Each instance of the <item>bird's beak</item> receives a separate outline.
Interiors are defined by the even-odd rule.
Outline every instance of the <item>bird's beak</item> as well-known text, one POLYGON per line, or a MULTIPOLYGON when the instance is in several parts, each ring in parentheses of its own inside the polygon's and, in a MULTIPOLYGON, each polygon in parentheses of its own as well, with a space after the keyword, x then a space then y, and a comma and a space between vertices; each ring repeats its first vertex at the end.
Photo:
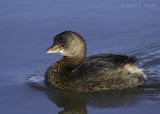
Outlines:
POLYGON ((54 45, 52 46, 46 50, 46 53, 59 53, 60 49, 58 45, 54 45))

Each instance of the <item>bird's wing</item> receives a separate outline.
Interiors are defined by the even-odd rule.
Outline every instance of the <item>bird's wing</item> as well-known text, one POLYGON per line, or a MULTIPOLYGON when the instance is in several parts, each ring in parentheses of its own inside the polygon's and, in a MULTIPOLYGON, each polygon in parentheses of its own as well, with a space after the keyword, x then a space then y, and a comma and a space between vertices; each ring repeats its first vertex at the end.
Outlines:
POLYGON ((79 66, 71 72, 75 75, 76 79, 78 76, 79 78, 83 77, 98 76, 103 75, 110 71, 116 69, 114 68, 119 68, 124 66, 126 64, 133 64, 135 63, 137 59, 134 57, 127 56, 123 55, 109 54, 102 54, 98 55, 94 55, 89 57, 87 57, 86 61, 79 66))

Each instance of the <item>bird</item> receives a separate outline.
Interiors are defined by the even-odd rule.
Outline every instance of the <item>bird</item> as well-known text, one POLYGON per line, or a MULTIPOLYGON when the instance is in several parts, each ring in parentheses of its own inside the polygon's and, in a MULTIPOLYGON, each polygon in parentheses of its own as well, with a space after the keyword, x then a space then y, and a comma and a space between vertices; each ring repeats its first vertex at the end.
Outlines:
POLYGON ((139 87, 144 85, 147 78, 142 68, 138 68, 136 65, 137 58, 136 57, 118 54, 104 54, 92 55, 87 57, 86 54, 86 44, 84 38, 79 34, 75 32, 71 31, 64 31, 55 36, 54 39, 53 45, 46 50, 47 53, 57 53, 63 56, 63 57, 49 66, 45 74, 45 83, 49 86, 51 87, 69 91, 80 92, 94 92, 101 91, 114 90, 118 90, 132 88, 139 87))

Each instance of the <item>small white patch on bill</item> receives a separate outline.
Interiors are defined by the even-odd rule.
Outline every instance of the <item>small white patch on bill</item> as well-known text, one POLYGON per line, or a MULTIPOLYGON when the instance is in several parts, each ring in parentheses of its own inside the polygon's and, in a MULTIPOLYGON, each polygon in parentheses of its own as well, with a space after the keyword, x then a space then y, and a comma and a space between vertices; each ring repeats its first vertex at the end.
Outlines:
POLYGON ((62 55, 64 55, 64 49, 61 49, 61 51, 60 49, 58 53, 62 55))
POLYGON ((64 50, 62 49, 58 52, 62 54, 64 53, 64 50))

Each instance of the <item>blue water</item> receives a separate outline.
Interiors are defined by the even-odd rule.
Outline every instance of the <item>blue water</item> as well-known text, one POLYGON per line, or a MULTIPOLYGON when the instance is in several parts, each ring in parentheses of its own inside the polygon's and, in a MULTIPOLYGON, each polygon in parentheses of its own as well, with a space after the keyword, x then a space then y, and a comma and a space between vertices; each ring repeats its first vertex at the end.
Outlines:
POLYGON ((159 114, 160 110, 160 88, 138 89, 134 89, 123 91, 111 91, 96 93, 87 93, 81 94, 58 90, 56 89, 51 90, 43 85, 44 74, 48 66, 60 58, 62 56, 54 54, 52 55, 45 53, 45 50, 52 44, 54 36, 65 30, 71 30, 79 33, 85 38, 87 45, 87 55, 102 53, 117 53, 137 56, 138 60, 138 66, 144 68, 150 80, 146 83, 160 83, 160 11, 160 0, 110 0, 89 0, 87 1, 83 0, 79 1, 71 0, 26 0, 1 0, 0 3, 0 97, 0 113, 5 114, 36 114, 34 113, 43 114, 67 114, 71 113, 74 114, 104 114, 108 113, 131 114, 159 114))

